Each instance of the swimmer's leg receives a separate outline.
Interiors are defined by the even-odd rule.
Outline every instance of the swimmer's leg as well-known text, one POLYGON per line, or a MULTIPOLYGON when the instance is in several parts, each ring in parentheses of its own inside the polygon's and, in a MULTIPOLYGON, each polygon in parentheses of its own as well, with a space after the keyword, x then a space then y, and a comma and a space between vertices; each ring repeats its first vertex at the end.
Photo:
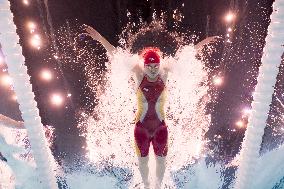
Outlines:
POLYGON ((156 131, 152 142, 153 142, 153 146, 156 157, 156 180, 155 189, 159 189, 161 188, 161 184, 163 180, 164 175, 166 166, 166 157, 168 150, 168 145, 167 147, 168 139, 168 132, 167 127, 163 121, 162 124, 156 131))
POLYGON ((161 189, 161 186, 165 171, 166 165, 166 156, 156 156, 156 176, 155 189, 161 189))
POLYGON ((145 156, 147 157, 138 157, 138 161, 139 169, 141 176, 144 186, 145 189, 150 189, 149 174, 149 169, 148 164, 149 160, 149 156, 145 156))
POLYGON ((149 160, 149 156, 150 138, 148 131, 144 128, 142 127, 140 122, 138 122, 135 127, 134 133, 136 148, 136 152, 138 156, 138 161, 139 169, 141 176, 145 189, 150 189, 149 174, 149 169, 148 164, 149 160))

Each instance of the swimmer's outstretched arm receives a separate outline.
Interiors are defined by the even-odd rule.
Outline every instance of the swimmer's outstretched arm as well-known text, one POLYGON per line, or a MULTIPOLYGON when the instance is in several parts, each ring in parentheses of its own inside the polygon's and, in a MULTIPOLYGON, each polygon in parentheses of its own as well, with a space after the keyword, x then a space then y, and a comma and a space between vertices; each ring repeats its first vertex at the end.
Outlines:
MULTIPOLYGON (((95 40, 101 43, 107 51, 107 52, 109 56, 113 56, 114 53, 116 49, 116 47, 115 47, 106 40, 100 33, 90 26, 86 26, 85 29, 86 33, 85 34, 91 37, 95 40)), ((139 82, 143 77, 143 70, 137 63, 131 70, 136 76, 139 82)), ((131 65, 130 63, 129 65, 131 65)))
MULTIPOLYGON (((211 36, 213 37, 208 37, 200 42, 194 46, 195 50, 196 48, 197 54, 201 53, 201 52, 205 45, 207 45, 215 42, 221 37, 217 36, 211 36)), ((168 63, 163 65, 162 70, 161 76, 164 82, 166 82, 167 81, 168 73, 173 71, 173 67, 171 66, 174 66, 170 63, 168 63)))
POLYGON ((208 37, 201 41, 193 47, 197 50, 197 53, 200 53, 201 51, 204 47, 204 46, 209 44, 212 43, 216 42, 219 38, 220 40, 220 37, 218 36, 210 36, 212 37, 208 37))
POLYGON ((107 51, 107 52, 111 57, 116 49, 113 45, 108 42, 100 33, 90 26, 88 26, 86 25, 85 31, 88 32, 84 34, 91 36, 90 37, 93 39, 101 43, 107 51))

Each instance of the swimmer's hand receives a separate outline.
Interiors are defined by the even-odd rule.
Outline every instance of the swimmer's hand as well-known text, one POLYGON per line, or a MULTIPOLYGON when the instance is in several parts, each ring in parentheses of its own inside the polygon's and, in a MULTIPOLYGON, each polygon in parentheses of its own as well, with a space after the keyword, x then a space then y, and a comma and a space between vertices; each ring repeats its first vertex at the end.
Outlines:
POLYGON ((111 44, 96 30, 92 27, 87 25, 84 25, 84 30, 87 32, 79 35, 81 36, 78 37, 81 37, 85 35, 92 37, 92 39, 93 39, 101 43, 107 51, 108 55, 112 56, 114 51, 117 49, 111 44))
POLYGON ((208 45, 214 43, 220 39, 222 38, 219 36, 210 36, 212 37, 208 37, 200 42, 194 46, 197 51, 199 51, 203 49, 205 45, 208 45))
POLYGON ((103 38, 99 32, 92 27, 87 25, 84 25, 84 30, 87 32, 80 35, 86 35, 92 37, 92 39, 96 40, 100 42, 101 42, 103 38))

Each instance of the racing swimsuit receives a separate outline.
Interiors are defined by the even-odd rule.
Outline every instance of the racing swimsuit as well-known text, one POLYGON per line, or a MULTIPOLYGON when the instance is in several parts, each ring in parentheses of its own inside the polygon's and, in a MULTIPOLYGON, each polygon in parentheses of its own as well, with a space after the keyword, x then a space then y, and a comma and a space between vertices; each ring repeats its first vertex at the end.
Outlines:
POLYGON ((157 80, 153 82, 148 81, 147 77, 144 76, 137 91, 138 109, 136 117, 136 123, 134 131, 135 142, 136 146, 136 151, 139 156, 144 157, 148 156, 149 152, 150 143, 152 142, 154 153, 158 156, 166 156, 168 149, 167 145, 168 137, 168 132, 167 127, 164 120, 165 118, 164 106, 165 102, 165 85, 159 75, 157 80))

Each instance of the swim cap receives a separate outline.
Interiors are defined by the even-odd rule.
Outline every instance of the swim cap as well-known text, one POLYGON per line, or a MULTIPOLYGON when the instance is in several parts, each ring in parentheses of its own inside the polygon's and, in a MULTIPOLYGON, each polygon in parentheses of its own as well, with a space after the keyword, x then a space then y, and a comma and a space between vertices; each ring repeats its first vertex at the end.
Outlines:
POLYGON ((160 64, 160 57, 156 51, 151 49, 149 50, 147 50, 143 57, 144 57, 144 65, 150 64, 153 63, 160 64))

